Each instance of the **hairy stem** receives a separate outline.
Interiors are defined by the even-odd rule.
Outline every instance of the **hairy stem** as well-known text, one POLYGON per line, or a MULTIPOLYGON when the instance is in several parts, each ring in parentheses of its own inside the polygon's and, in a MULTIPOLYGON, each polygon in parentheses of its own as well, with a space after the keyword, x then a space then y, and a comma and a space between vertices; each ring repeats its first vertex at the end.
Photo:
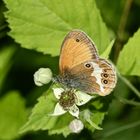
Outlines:
POLYGON ((131 105, 138 106, 140 107, 140 102, 137 102, 133 100, 129 100, 118 96, 115 96, 119 101, 125 104, 127 104, 131 105))
POLYGON ((126 26, 129 13, 133 0, 126 0, 126 1, 123 12, 121 17, 120 22, 118 29, 117 36, 114 47, 114 58, 113 59, 114 63, 118 63, 117 62, 118 57, 123 45, 123 43, 122 43, 125 39, 124 40, 125 32, 125 28, 126 26))
POLYGON ((103 138, 104 137, 108 137, 120 132, 121 132, 128 129, 136 127, 140 125, 140 121, 137 121, 126 125, 124 125, 120 127, 109 131, 108 133, 104 134, 103 138))
POLYGON ((118 72, 117 71, 118 77, 131 89, 140 99, 140 92, 133 86, 131 82, 124 77, 118 72))

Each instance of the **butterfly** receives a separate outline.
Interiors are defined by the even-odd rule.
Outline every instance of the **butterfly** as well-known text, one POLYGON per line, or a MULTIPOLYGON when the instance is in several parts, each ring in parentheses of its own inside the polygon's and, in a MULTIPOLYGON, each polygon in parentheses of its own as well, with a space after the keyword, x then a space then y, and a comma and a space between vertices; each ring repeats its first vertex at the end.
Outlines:
POLYGON ((79 90, 90 94, 98 94, 102 96, 108 95, 114 88, 116 84, 117 80, 116 71, 113 65, 107 60, 99 57, 95 44, 83 31, 79 30, 71 30, 66 36, 62 44, 61 50, 60 52, 59 65, 60 73, 55 79, 56 82, 59 83, 65 87, 70 90, 73 89, 79 90))

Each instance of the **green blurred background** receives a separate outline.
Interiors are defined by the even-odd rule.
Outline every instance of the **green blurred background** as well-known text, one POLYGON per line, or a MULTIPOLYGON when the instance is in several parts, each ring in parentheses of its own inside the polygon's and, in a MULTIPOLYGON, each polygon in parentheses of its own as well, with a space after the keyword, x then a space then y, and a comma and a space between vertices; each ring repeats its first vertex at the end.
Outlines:
MULTIPOLYGON (((16 137, 16 132, 14 132, 14 129, 18 128, 19 123, 18 122, 15 124, 13 119, 10 119, 10 116, 6 116, 5 123, 1 121, 5 118, 2 114, 8 114, 8 110, 11 110, 12 105, 17 110, 28 108, 28 112, 34 106, 37 101, 37 99, 50 85, 39 88, 34 85, 33 79, 33 75, 36 70, 41 67, 48 67, 52 69, 54 73, 58 74, 58 56, 54 57, 50 55, 44 55, 35 51, 26 49, 20 47, 20 44, 16 43, 12 38, 8 36, 9 28, 5 18, 4 17, 4 13, 6 9, 4 2, 0 0, 0 98, 0 140, 6 139, 31 140, 62 139, 66 139, 70 140, 74 139, 87 140, 85 139, 101 140, 99 139, 106 140, 140 140, 140 134, 139 132, 140 128, 140 100, 125 83, 118 79, 118 83, 113 95, 109 108, 107 115, 106 115, 102 125, 103 129, 102 131, 96 131, 93 133, 85 129, 79 134, 72 134, 66 138, 61 135, 48 136, 47 131, 30 132, 21 136, 16 137), (7 98, 9 104, 5 104, 3 97, 14 91, 13 96, 17 96, 22 101, 17 104, 14 104, 14 101, 12 95, 7 98), (132 103, 127 101, 130 99, 134 99, 139 104, 130 104, 132 103), (8 135, 8 128, 10 133, 8 135), (18 104, 20 106, 18 109, 18 104), (5 108, 2 107, 5 106, 5 108)), ((113 62, 116 63, 119 53, 123 46, 127 41, 137 30, 140 26, 140 0, 96 0, 97 6, 101 13, 103 19, 110 31, 110 36, 112 37, 116 36, 116 40, 111 53, 110 57, 113 62)), ((128 80, 140 91, 140 78, 137 76, 127 76, 128 80)), ((20 123, 25 121, 24 117, 19 115, 20 123)), ((22 113, 19 111, 22 115, 27 116, 27 113, 22 113)))

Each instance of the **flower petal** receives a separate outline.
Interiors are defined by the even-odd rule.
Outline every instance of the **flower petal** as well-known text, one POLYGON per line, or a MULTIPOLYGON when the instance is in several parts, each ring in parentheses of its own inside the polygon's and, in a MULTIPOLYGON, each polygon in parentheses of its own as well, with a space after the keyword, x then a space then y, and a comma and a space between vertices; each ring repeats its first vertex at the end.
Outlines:
POLYGON ((51 114, 48 115, 54 116, 58 116, 63 114, 67 112, 62 108, 63 107, 59 105, 61 104, 57 103, 55 107, 54 112, 51 114))
POLYGON ((81 131, 84 127, 84 126, 81 120, 75 119, 74 120, 70 122, 69 127, 69 128, 73 133, 77 133, 81 132, 81 131))
POLYGON ((69 108, 69 112, 71 115, 76 117, 79 118, 79 108, 74 104, 73 106, 69 108))
POLYGON ((60 99, 61 93, 65 90, 62 88, 52 88, 55 96, 57 99, 60 99))
POLYGON ((78 90, 75 94, 77 97, 76 105, 80 106, 85 104, 93 98, 95 96, 92 96, 86 93, 79 91, 78 90))

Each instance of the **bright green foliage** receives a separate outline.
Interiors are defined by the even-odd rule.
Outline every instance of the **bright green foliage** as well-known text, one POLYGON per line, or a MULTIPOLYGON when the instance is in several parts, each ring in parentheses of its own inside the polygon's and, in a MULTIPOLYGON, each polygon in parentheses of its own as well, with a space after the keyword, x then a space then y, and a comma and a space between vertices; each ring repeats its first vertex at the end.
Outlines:
POLYGON ((25 108, 25 103, 24 99, 20 96, 18 92, 14 91, 12 92, 7 93, 7 95, 1 98, 0 103, 0 139, 3 140, 8 139, 10 140, 14 138, 19 136, 18 132, 20 127, 25 123, 27 116, 27 112, 25 108))
POLYGON ((50 139, 65 139, 61 136, 67 137, 71 132, 69 128, 70 122, 75 118, 69 113, 59 116, 51 116, 58 100, 54 97, 52 88, 54 85, 49 88, 50 84, 39 87, 35 87, 33 80, 33 74, 39 67, 48 67, 52 69, 53 75, 57 74, 59 65, 58 66, 59 57, 53 57, 59 55, 61 45, 65 36, 70 30, 79 29, 85 32, 95 43, 101 58, 108 59, 110 55, 114 61, 118 60, 117 66, 119 71, 121 74, 128 75, 134 80, 135 87, 130 82, 124 81, 125 78, 118 74, 120 78, 118 78, 118 83, 112 94, 104 97, 97 96, 84 105, 79 107, 80 113, 79 118, 83 123, 85 129, 79 135, 70 135, 67 139, 95 139, 108 140, 139 139, 139 133, 140 123, 139 118, 140 114, 139 107, 139 95, 135 89, 139 87, 139 77, 131 77, 134 75, 140 76, 139 66, 140 54, 139 46, 140 42, 140 30, 138 30, 121 51, 119 58, 114 58, 113 54, 119 54, 120 50, 117 47, 118 44, 123 47, 123 43, 127 37, 134 32, 138 27, 139 19, 139 2, 136 0, 131 3, 131 1, 121 0, 112 2, 111 0, 57 0, 4 0, 5 6, 0 0, 0 41, 1 45, 0 54, 0 90, 1 94, 0 103, 0 140, 27 139, 39 140, 50 139), (124 26, 124 36, 121 41, 117 38, 114 45, 114 33, 122 35, 118 29, 124 26), (26 109, 24 99, 20 96, 18 92, 12 92, 6 93, 7 91, 11 91, 11 89, 18 89, 26 99, 26 109), (11 45, 16 42, 20 44, 16 44, 23 47, 15 51, 15 46, 11 45), (120 19, 126 21, 124 16, 126 14, 127 24, 121 23, 120 19), (27 118, 27 111, 33 108, 28 119, 27 118), (9 45, 1 46, 10 41, 9 45), (106 25, 107 24, 110 30, 109 34, 106 25), (135 108, 131 107, 130 104, 135 105, 135 108), (106 114, 107 115, 103 124, 102 123, 106 114), (38 97, 38 101, 34 107, 34 105, 38 97), (130 5, 131 12, 128 11, 130 5), (133 97, 133 92, 136 93, 133 97), (42 55, 42 53, 46 54, 48 55, 42 55), (45 93, 43 96, 41 92, 45 93), (108 38, 111 37, 112 41, 108 38), (103 17, 102 21, 101 13, 103 17), (6 20, 4 17, 5 13, 6 20), (112 49, 112 54, 110 53, 112 49), (33 51, 26 50, 28 49, 33 51))
POLYGON ((93 132, 97 129, 98 130, 103 130, 102 127, 99 126, 101 125, 105 115, 105 112, 101 112, 97 111, 92 113, 90 119, 91 117, 91 121, 87 120, 86 119, 87 123, 85 123, 85 127, 89 129, 89 130, 93 132))
POLYGON ((70 122, 74 119, 70 114, 67 113, 62 116, 57 117, 57 120, 54 125, 53 128, 50 129, 49 132, 50 135, 55 134, 63 134, 65 137, 69 135, 70 134, 70 130, 68 126, 69 126, 70 122))
MULTIPOLYGON (((92 131, 93 132, 96 130, 94 129, 101 130, 103 129, 97 125, 99 125, 103 122, 102 121, 104 118, 105 113, 103 112, 92 110, 92 113, 90 110, 86 109, 84 110, 82 116, 83 114, 83 120, 85 123, 85 127, 92 131)), ((92 102, 94 103, 98 102, 96 101, 92 102)), ((101 102, 99 105, 100 106, 99 109, 101 106, 101 102)), ((93 105, 95 108, 94 104, 93 105)))
POLYGON ((4 3, 3 5, 2 1, 0 1, 0 38, 4 37, 6 34, 6 29, 5 31, 6 25, 3 12, 4 10, 4 3))
POLYGON ((10 34, 16 41, 20 43, 22 47, 30 49, 36 49, 36 50, 44 53, 48 53, 52 55, 58 55, 59 53, 60 47, 63 40, 68 31, 74 29, 80 29, 84 31, 93 39, 99 50, 100 55, 109 44, 109 37, 107 29, 100 15, 100 13, 96 6, 95 0, 74 0, 76 1, 71 0, 67 1, 68 0, 29 0, 5 0, 6 5, 9 10, 6 13, 7 20, 11 29, 10 34))
POLYGON ((112 40, 106 49, 101 55, 102 58, 108 59, 109 57, 109 55, 113 46, 114 42, 114 40, 112 40))
POLYGON ((140 76, 140 49, 139 44, 140 46, 140 28, 134 35, 133 37, 129 39, 127 43, 124 47, 122 51, 121 50, 120 55, 118 61, 117 66, 120 72, 125 75, 136 75, 140 76))
POLYGON ((1 90, 4 79, 6 76, 8 72, 9 68, 10 68, 12 63, 11 58, 13 55, 15 51, 15 50, 14 46, 10 45, 12 46, 7 46, 7 48, 2 49, 0 52, 0 88, 1 90))
POLYGON ((32 112, 31 116, 30 116, 28 121, 21 129, 20 133, 23 133, 27 131, 35 130, 49 130, 49 134, 58 134, 62 133, 65 137, 66 136, 70 133, 70 130, 68 128, 69 123, 72 121, 73 117, 68 114, 65 114, 61 116, 50 116, 49 114, 53 113, 55 105, 56 105, 57 101, 56 101, 52 91, 52 89, 51 89, 45 93, 47 94, 42 96, 38 99, 38 102, 33 109, 32 112))
MULTIPOLYGON (((69 126, 70 122, 75 118, 68 113, 65 114, 60 116, 49 116, 54 110, 55 106, 57 102, 54 96, 51 87, 45 94, 38 99, 38 102, 33 109, 32 112, 31 116, 29 118, 28 122, 21 128, 20 133, 22 133, 33 130, 35 131, 40 130, 48 130, 49 134, 60 134, 62 133, 65 137, 70 134, 70 130, 68 126, 69 126)), ((101 124, 105 114, 105 112, 100 112, 99 109, 103 108, 103 104, 96 100, 92 102, 92 107, 97 109, 91 110, 92 112, 93 113, 88 113, 89 117, 84 117, 84 112, 86 112, 86 110, 81 112, 80 119, 82 119, 84 123, 87 128, 93 131, 96 129, 102 129, 97 125, 101 124), (92 126, 90 125, 93 124, 92 126)), ((90 110, 88 111, 90 112, 90 110)))
MULTIPOLYGON (((79 0, 75 1, 71 0, 70 1, 62 0, 29 0, 31 1, 25 0, 5 0, 6 5, 8 9, 6 13, 7 20, 11 29, 10 34, 16 41, 20 43, 22 47, 30 49, 36 49, 37 51, 53 55, 58 55, 59 53, 60 47, 65 35, 67 34, 67 32, 73 29, 80 29, 86 32, 94 41, 99 51, 99 54, 102 54, 106 50, 103 56, 107 58, 113 45, 111 45, 107 48, 110 42, 108 32, 106 27, 100 15, 100 13, 96 6, 95 0, 79 0)), ((57 117, 48 116, 53 112, 56 102, 51 89, 47 93, 47 95, 39 98, 38 102, 34 108, 33 107, 32 113, 27 123, 21 128, 20 132, 22 133, 33 130, 48 130, 49 134, 58 134, 62 133, 66 137, 70 132, 68 126, 70 122, 75 118, 67 113, 64 115, 57 117)), ((104 113, 98 113, 98 110, 93 117, 91 115, 90 119, 97 125, 101 124, 103 119, 104 113)), ((90 129, 89 126, 89 122, 85 121, 85 126, 90 129)), ((94 129, 92 125, 92 131, 94 129)), ((99 128, 98 126, 95 128, 99 128)))
MULTIPOLYGON (((90 116, 86 118, 85 118, 84 122, 85 120, 85 127, 89 129, 90 131, 94 132, 96 129, 101 130, 102 130, 102 127, 100 127, 100 124, 102 124, 102 122, 106 113, 105 111, 101 111, 103 108, 105 103, 106 105, 110 102, 102 102, 98 99, 95 99, 95 100, 91 102, 91 104, 89 108, 90 108, 92 109, 88 110, 90 114, 89 114, 90 116)), ((86 112, 88 111, 86 110, 85 110, 86 112)))

